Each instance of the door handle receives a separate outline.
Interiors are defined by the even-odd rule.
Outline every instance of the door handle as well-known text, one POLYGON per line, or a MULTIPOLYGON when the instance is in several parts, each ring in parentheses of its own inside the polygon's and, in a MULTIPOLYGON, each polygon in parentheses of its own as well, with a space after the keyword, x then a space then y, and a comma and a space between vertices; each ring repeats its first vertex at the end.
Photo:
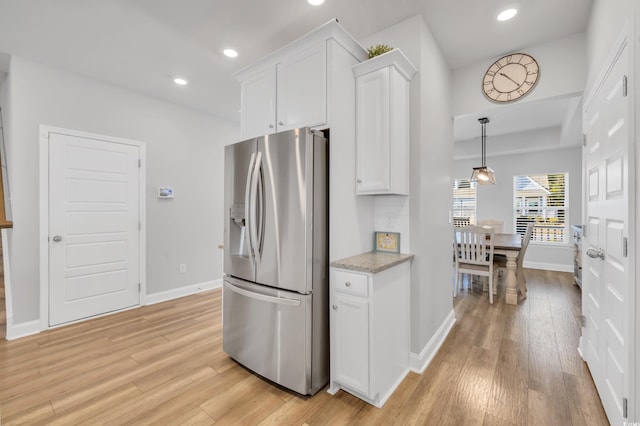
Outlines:
POLYGON ((591 248, 586 251, 586 253, 587 255, 592 258, 599 258, 602 260, 606 259, 605 258, 604 250, 600 249, 593 249, 591 248))
POLYGON ((261 230, 260 218, 258 216, 258 205, 259 177, 262 160, 262 152, 257 152, 253 166, 253 170, 251 178, 250 189, 250 204, 249 213, 250 217, 249 238, 254 255, 254 260, 257 264, 260 253, 259 248, 260 248, 259 233, 261 230))
POLYGON ((253 178, 253 172, 256 158, 256 154, 252 153, 250 158, 250 162, 247 174, 245 192, 245 228, 249 233, 248 241, 249 243, 249 250, 251 258, 254 259, 255 257, 254 253, 254 249, 252 245, 251 234, 251 228, 253 225, 251 222, 251 198, 250 194, 251 190, 251 182, 253 178))
POLYGON ((266 302, 289 306, 297 307, 301 306, 301 300, 292 299, 274 296, 266 295, 241 288, 232 284, 229 282, 225 282, 224 285, 226 288, 240 295, 250 298, 266 302))
POLYGON ((58 235, 57 235, 52 238, 54 242, 60 242, 62 240, 62 236, 58 235))

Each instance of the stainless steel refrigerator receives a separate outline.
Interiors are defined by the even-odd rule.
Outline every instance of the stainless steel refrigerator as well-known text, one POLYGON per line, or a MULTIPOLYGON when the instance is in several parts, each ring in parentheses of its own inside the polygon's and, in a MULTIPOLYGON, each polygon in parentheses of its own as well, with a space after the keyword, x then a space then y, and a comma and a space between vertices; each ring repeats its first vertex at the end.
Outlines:
POLYGON ((302 128, 247 140, 225 147, 225 224, 223 306, 223 349, 234 359, 263 377, 301 394, 314 394, 329 381, 328 300, 328 142, 321 133, 302 128))

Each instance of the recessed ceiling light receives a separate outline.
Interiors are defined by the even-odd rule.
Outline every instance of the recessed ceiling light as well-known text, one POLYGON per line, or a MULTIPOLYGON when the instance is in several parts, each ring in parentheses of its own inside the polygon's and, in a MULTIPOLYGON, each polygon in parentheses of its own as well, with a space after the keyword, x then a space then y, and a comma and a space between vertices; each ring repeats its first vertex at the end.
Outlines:
POLYGON ((498 14, 496 19, 499 21, 506 21, 512 19, 518 13, 517 9, 510 8, 503 11, 498 14))
POLYGON ((234 58, 238 56, 238 52, 236 50, 229 48, 223 50, 223 54, 228 57, 233 58, 234 58))
POLYGON ((184 86, 188 85, 189 81, 185 79, 180 77, 175 77, 173 80, 175 84, 182 86, 184 86))
POLYGON ((314 6, 318 6, 324 3, 325 0, 307 0, 309 4, 314 6))

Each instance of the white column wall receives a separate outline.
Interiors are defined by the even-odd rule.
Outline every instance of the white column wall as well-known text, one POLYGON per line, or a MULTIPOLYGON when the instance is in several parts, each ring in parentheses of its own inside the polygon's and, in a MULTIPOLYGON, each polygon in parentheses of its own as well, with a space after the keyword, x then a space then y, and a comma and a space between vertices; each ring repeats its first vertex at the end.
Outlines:
POLYGON ((392 223, 389 230, 402 232, 402 248, 416 255, 411 268, 411 353, 420 354, 431 348, 452 312, 451 282, 452 272, 450 246, 451 236, 448 214, 451 197, 450 187, 453 155, 450 71, 433 36, 421 16, 416 16, 368 37, 360 42, 366 47, 377 44, 387 44, 401 49, 419 70, 411 82, 410 93, 411 118, 410 131, 410 193, 409 197, 397 196, 375 196, 375 224, 392 223))

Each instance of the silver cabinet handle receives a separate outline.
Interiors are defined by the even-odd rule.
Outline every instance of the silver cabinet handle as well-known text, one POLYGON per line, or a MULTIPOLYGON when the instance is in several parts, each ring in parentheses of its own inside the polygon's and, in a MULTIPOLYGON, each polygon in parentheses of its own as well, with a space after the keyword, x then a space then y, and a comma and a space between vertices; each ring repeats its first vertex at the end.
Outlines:
POLYGON ((600 249, 598 249, 596 250, 591 248, 586 251, 586 253, 587 255, 592 258, 599 258, 602 260, 606 259, 605 258, 604 250, 600 249))
POLYGON ((351 285, 351 283, 349 282, 345 282, 345 286, 348 287, 352 286, 351 285))
POLYGON ((279 121, 278 124, 279 125, 281 126, 285 124, 284 123, 283 121, 279 121))
POLYGON ((335 310, 337 310, 337 305, 332 305, 332 308, 335 310))
POLYGON ((362 180, 361 179, 357 179, 357 183, 362 183, 362 180))
POLYGON ((53 241, 56 242, 60 242, 62 240, 62 236, 58 235, 57 235, 53 237, 53 241))
POLYGON ((272 128, 273 130, 274 126, 273 124, 269 124, 268 126, 271 130, 272 128))

